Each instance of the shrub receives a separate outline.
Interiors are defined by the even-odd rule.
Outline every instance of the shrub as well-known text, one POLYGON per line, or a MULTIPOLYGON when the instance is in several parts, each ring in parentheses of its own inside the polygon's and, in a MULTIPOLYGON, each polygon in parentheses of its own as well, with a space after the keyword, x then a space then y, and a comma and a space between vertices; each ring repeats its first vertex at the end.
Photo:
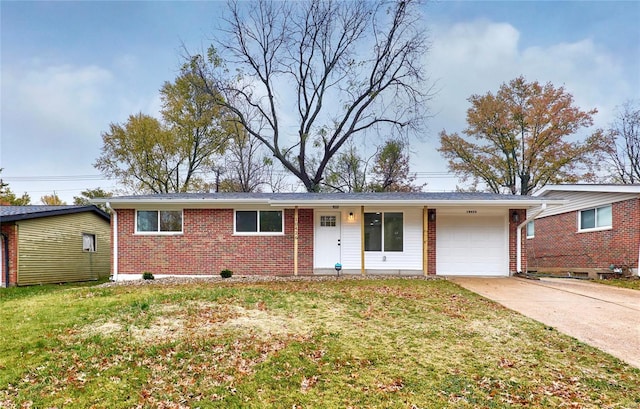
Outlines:
POLYGON ((150 272, 145 272, 142 274, 142 278, 145 280, 152 280, 154 279, 154 275, 150 272))
POLYGON ((228 269, 225 269, 221 271, 220 274, 222 278, 230 278, 233 274, 233 272, 232 271, 228 269))

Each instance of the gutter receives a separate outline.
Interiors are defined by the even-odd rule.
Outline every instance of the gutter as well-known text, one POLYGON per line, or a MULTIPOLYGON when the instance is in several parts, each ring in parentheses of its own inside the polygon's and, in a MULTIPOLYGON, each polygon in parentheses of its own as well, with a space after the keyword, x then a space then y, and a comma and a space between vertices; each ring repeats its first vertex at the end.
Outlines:
POLYGON ((522 263, 521 258, 522 254, 522 250, 521 246, 522 242, 522 228, 528 224, 529 222, 533 220, 544 211, 545 211, 547 207, 547 203, 542 203, 541 208, 536 212, 527 218, 517 227, 516 240, 517 240, 516 247, 516 258, 517 256, 516 265, 516 272, 521 273, 522 267, 522 263))
POLYGON ((9 251, 8 236, 4 233, 0 232, 0 236, 1 236, 3 240, 4 250, 4 261, 3 259, 5 266, 4 265, 5 276, 5 288, 9 287, 10 272, 9 271, 10 266, 9 257, 9 251))
POLYGON ((111 281, 118 281, 118 221, 117 214, 116 210, 111 207, 111 203, 107 201, 104 205, 111 211, 111 220, 113 236, 112 239, 112 245, 113 267, 111 281))

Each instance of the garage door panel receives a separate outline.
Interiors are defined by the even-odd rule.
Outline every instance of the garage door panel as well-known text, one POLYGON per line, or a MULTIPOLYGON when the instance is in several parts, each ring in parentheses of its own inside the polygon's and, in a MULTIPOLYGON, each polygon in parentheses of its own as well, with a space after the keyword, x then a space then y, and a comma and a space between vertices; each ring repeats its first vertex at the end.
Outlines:
POLYGON ((508 242, 507 219, 503 216, 468 217, 452 216, 443 216, 438 219, 436 247, 436 264, 437 274, 460 275, 508 275, 508 242))

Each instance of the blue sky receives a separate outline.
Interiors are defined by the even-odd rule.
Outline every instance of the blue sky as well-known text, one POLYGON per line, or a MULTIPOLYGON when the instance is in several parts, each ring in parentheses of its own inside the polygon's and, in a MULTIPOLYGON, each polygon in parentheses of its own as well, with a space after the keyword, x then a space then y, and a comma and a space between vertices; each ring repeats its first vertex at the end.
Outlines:
MULTIPOLYGON (((4 168, 2 175, 15 193, 28 192, 36 204, 43 195, 56 191, 67 203, 83 189, 95 187, 115 189, 114 181, 101 180, 92 164, 100 153, 101 135, 112 122, 123 123, 130 114, 141 112, 157 115, 160 103, 158 91, 164 81, 173 81, 181 61, 182 43, 191 51, 207 48, 226 3, 217 1, 205 2, 25 2, 1 1, 0 6, 1 29, 0 138, 0 167, 4 168)), ((412 143, 412 167, 429 190, 452 190, 459 182, 447 173, 447 166, 436 151, 438 132, 443 129, 451 132, 464 130, 468 96, 497 90, 500 84, 521 75, 528 79, 563 86, 574 95, 576 104, 585 110, 598 108, 595 127, 606 127, 612 120, 617 106, 629 99, 640 99, 640 2, 591 1, 555 2, 434 1, 424 5, 425 24, 430 31, 431 50, 424 60, 430 77, 438 91, 428 108, 432 115, 427 133, 416 137, 412 143)))

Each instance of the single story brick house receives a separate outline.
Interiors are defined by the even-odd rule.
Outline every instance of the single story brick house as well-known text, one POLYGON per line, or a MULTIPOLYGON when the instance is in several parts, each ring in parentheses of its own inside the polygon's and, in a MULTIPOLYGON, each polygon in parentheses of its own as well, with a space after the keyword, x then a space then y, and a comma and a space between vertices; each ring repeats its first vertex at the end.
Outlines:
POLYGON ((57 206, 33 205, 31 206, 0 206, 0 223, 2 244, 0 254, 0 286, 5 287, 9 286, 96 280, 102 277, 109 277, 110 269, 110 216, 95 206, 57 206))
POLYGON ((536 193, 535 197, 543 199, 564 199, 566 204, 547 208, 541 212, 534 210, 537 214, 527 226, 526 248, 529 271, 533 272, 596 277, 612 270, 624 269, 627 274, 638 274, 638 266, 640 250, 640 185, 582 184, 548 185, 536 193))
POLYGON ((114 280, 137 279, 145 271, 160 277, 170 275, 196 276, 217 275, 224 269, 230 269, 237 275, 295 275, 336 274, 335 265, 340 262, 343 274, 428 274, 505 276, 524 269, 526 262, 521 236, 527 210, 563 202, 546 198, 478 193, 185 193, 118 197, 106 199, 95 199, 96 203, 106 203, 112 210, 112 274, 114 280))

